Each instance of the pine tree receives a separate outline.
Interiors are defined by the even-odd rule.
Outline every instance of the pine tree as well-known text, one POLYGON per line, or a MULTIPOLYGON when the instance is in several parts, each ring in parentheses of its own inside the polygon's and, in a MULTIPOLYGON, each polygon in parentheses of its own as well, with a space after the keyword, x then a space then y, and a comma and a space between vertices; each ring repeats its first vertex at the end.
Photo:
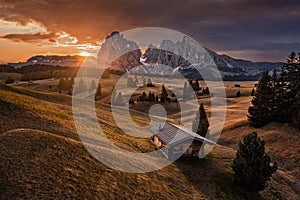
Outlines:
POLYGON ((270 157, 265 154, 265 142, 260 139, 257 135, 258 134, 254 132, 244 137, 243 142, 239 142, 239 148, 237 152, 236 156, 233 162, 232 167, 235 173, 235 181, 240 185, 245 187, 251 191, 259 191, 264 189, 267 185, 269 180, 272 175, 277 169, 277 162, 270 166, 270 157))
POLYGON ((87 90, 87 88, 82 78, 81 78, 78 83, 77 93, 78 92, 80 92, 78 93, 83 92, 87 90))
POLYGON ((123 97, 121 92, 120 91, 115 101, 115 105, 121 106, 124 105, 123 97))
POLYGON ((136 75, 135 76, 135 84, 137 87, 139 83, 136 75))
POLYGON ((201 103, 199 110, 200 111, 196 113, 196 116, 194 120, 193 121, 192 126, 193 132, 197 133, 198 134, 203 137, 205 137, 208 131, 209 126, 210 126, 208 121, 206 111, 205 111, 203 103, 201 103))
POLYGON ((65 79, 61 78, 60 79, 58 85, 59 90, 64 90, 65 88, 65 79))
POLYGON ((193 91, 193 89, 191 85, 189 84, 191 83, 190 80, 187 84, 187 82, 184 83, 183 94, 183 100, 187 101, 187 100, 191 99, 193 91))
POLYGON ((112 105, 115 105, 116 99, 116 92, 115 88, 112 88, 111 102, 112 105))
POLYGON ((187 82, 184 83, 183 94, 183 100, 188 100, 188 93, 187 82))
POLYGON ((274 119, 274 114, 273 101, 274 92, 271 85, 271 78, 268 73, 268 71, 265 71, 260 79, 256 90, 255 95, 252 100, 252 106, 249 107, 248 112, 249 113, 248 118, 251 126, 256 127, 260 127, 270 122, 274 119))
POLYGON ((236 97, 240 97, 241 95, 240 89, 236 94, 236 97))
POLYGON ((166 101, 168 96, 167 91, 164 85, 162 85, 162 89, 161 98, 161 102, 165 102, 166 101))
POLYGON ((255 94, 255 89, 253 88, 251 92, 251 96, 254 96, 255 94))
POLYGON ((297 121, 297 119, 298 113, 300 108, 297 105, 299 100, 297 95, 300 90, 300 55, 296 56, 296 55, 293 51, 289 57, 288 57, 287 61, 282 68, 282 77, 283 81, 285 84, 283 89, 283 93, 286 100, 284 105, 282 106, 287 109, 288 117, 288 121, 291 122, 297 121))
POLYGON ((102 93, 102 89, 101 84, 98 84, 98 86, 96 90, 95 99, 95 100, 99 100, 100 98, 98 97, 100 97, 102 93))
POLYGON ((153 87, 152 81, 150 77, 149 77, 147 81, 147 87, 153 87))
POLYGON ((199 91, 200 89, 199 81, 197 79, 196 81, 193 88, 194 88, 194 91, 199 91))
POLYGON ((95 80, 92 80, 89 90, 89 92, 91 92, 97 89, 96 88, 95 80))

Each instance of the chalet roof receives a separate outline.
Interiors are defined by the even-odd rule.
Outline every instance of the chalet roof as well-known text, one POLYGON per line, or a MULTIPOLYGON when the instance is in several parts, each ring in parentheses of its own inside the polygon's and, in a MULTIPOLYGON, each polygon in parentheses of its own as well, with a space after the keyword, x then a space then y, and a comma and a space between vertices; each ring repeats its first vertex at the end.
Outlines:
POLYGON ((153 134, 157 136, 164 144, 168 145, 172 145, 191 139, 197 140, 205 143, 208 144, 214 145, 216 143, 203 137, 189 130, 169 122, 165 122, 156 126, 151 127, 150 130, 153 134))

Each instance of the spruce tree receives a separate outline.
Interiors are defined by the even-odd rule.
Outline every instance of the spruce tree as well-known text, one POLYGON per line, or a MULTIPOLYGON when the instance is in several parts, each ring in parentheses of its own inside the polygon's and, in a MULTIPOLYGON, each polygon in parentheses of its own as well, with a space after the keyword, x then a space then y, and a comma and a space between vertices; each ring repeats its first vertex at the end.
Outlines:
POLYGON ((65 88, 65 79, 61 78, 60 79, 58 85, 59 90, 64 90, 65 88))
POLYGON ((236 97, 240 97, 241 95, 240 89, 236 94, 236 97))
POLYGON ((274 91, 272 88, 271 83, 271 78, 268 73, 268 71, 265 71, 260 79, 254 96, 251 102, 252 106, 249 107, 248 112, 249 113, 248 118, 251 126, 256 127, 260 127, 270 122, 274 119, 274 115, 273 111, 274 111, 273 105, 274 91))
POLYGON ((120 91, 115 101, 115 105, 121 106, 125 104, 124 103, 123 97, 121 92, 120 91))
POLYGON ((111 102, 112 105, 115 105, 116 99, 116 89, 115 91, 114 86, 112 89, 111 102))
POLYGON ((167 91, 164 85, 162 85, 162 89, 161 98, 161 102, 165 102, 166 101, 168 96, 167 91))
POLYGON ((194 120, 193 121, 192 126, 193 132, 197 133, 198 134, 203 137, 205 137, 208 131, 209 125, 210 127, 208 120, 206 112, 204 108, 204 106, 202 102, 199 109, 199 112, 196 113, 196 116, 194 120))
POLYGON ((147 87, 153 87, 152 81, 150 77, 147 79, 147 87))
POLYGON ((100 98, 98 97, 100 97, 102 93, 102 89, 101 84, 98 84, 98 86, 96 90, 95 99, 95 100, 99 100, 100 98))
POLYGON ((197 79, 196 81, 193 88, 194 88, 194 91, 199 91, 200 89, 199 81, 197 79))
POLYGON ((89 90, 89 92, 91 92, 95 90, 96 90, 96 85, 95 80, 92 80, 89 90))
POLYGON ((265 154, 265 142, 260 139, 257 135, 258 134, 254 132, 248 135, 243 138, 243 142, 239 142, 239 147, 232 165, 235 175, 234 174, 236 183, 242 186, 246 187, 247 190, 252 191, 259 191, 264 189, 267 185, 269 180, 272 175, 277 169, 277 162, 270 166, 270 157, 265 154))
POLYGON ((251 92, 251 96, 254 96, 255 92, 255 91, 254 87, 251 92))
POLYGON ((187 82, 184 83, 183 94, 183 100, 187 100, 188 98, 188 92, 187 88, 188 90, 187 86, 187 82))
POLYGON ((127 82, 127 87, 135 87, 135 84, 132 78, 130 77, 128 77, 127 82))
POLYGON ((299 101, 297 93, 298 94, 300 90, 300 56, 297 57, 296 53, 292 52, 290 56, 288 57, 287 61, 282 68, 282 74, 283 72, 282 78, 285 83, 284 93, 285 95, 286 101, 284 106, 288 109, 287 110, 289 118, 288 121, 291 122, 297 121, 297 119, 298 113, 300 108, 297 105, 299 101))
POLYGON ((81 93, 79 92, 84 92, 88 89, 87 88, 85 84, 85 83, 82 78, 81 78, 78 83, 78 91, 77 92, 81 93))

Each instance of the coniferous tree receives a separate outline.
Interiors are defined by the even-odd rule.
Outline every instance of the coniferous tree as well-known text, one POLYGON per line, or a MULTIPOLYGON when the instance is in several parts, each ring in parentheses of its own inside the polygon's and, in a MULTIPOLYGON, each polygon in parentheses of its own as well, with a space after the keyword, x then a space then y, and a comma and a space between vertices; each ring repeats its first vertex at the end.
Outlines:
POLYGON ((129 99, 129 105, 134 105, 135 104, 133 100, 131 99, 129 99))
POLYGON ((289 119, 287 120, 290 122, 294 122, 297 118, 298 113, 300 108, 297 106, 298 102, 298 97, 297 95, 300 90, 300 53, 297 58, 296 53, 292 52, 290 56, 288 57, 287 61, 282 68, 282 72, 283 72, 282 78, 285 83, 284 93, 286 100, 285 105, 283 105, 287 110, 289 119))
POLYGON ((194 91, 193 90, 191 83, 191 81, 187 82, 184 83, 183 94, 183 100, 190 100, 192 96, 194 91))
POLYGON ((145 92, 143 92, 141 97, 140 95, 140 101, 146 101, 147 100, 147 96, 145 92))
POLYGON ((96 90, 95 99, 95 100, 99 100, 99 96, 100 97, 102 93, 102 89, 101 84, 98 84, 98 86, 96 90))
POLYGON ((116 99, 116 91, 113 87, 112 89, 111 102, 112 105, 115 105, 116 99))
POLYGON ((188 93, 187 82, 184 83, 183 94, 183 100, 187 100, 188 98, 188 93))
POLYGON ((255 92, 255 91, 254 87, 251 92, 251 96, 254 96, 255 92))
POLYGON ((241 95, 240 89, 236 94, 236 97, 240 97, 241 95))
POLYGON ((192 126, 193 132, 197 133, 198 134, 203 137, 205 137, 208 131, 209 125, 210 127, 208 120, 206 112, 204 108, 204 106, 202 102, 199 109, 199 110, 196 114, 196 116, 194 120, 193 121, 192 126))
POLYGON ((147 81, 147 87, 153 87, 152 81, 150 77, 149 77, 147 81))
POLYGON ((265 154, 265 142, 260 139, 257 135, 258 134, 254 132, 244 137, 243 142, 239 142, 239 148, 236 154, 236 156, 233 162, 232 167, 235 173, 235 181, 240 185, 245 187, 251 191, 259 191, 264 189, 267 185, 269 180, 272 175, 277 169, 277 162, 272 165, 270 163, 270 157, 265 154))
POLYGON ((161 102, 165 102, 166 101, 168 96, 167 91, 164 85, 162 85, 162 89, 161 98, 161 102))
POLYGON ((89 92, 91 92, 95 90, 96 90, 96 85, 95 80, 92 80, 89 90, 89 92))
POLYGON ((65 88, 65 79, 64 78, 60 78, 58 85, 59 90, 64 90, 65 88))
POLYGON ((137 76, 135 74, 135 84, 137 87, 139 83, 138 80, 137 76))
POLYGON ((200 89, 199 81, 197 80, 196 79, 193 89, 194 87, 194 91, 199 91, 200 89))
POLYGON ((130 77, 128 77, 127 82, 127 86, 130 87, 135 87, 136 85, 132 78, 130 77))
POLYGON ((121 92, 120 91, 115 101, 115 105, 121 106, 125 104, 124 103, 123 97, 121 92))
POLYGON ((82 78, 81 78, 78 83, 78 87, 77 90, 78 88, 77 92, 83 92, 87 90, 87 88, 82 78))
POLYGON ((251 126, 256 127, 260 127, 272 121, 274 116, 273 110, 274 108, 272 107, 273 103, 271 103, 275 100, 273 100, 274 92, 271 85, 271 78, 268 73, 268 71, 265 71, 260 79, 254 96, 251 102, 252 102, 252 106, 249 107, 248 112, 249 113, 248 118, 251 126))

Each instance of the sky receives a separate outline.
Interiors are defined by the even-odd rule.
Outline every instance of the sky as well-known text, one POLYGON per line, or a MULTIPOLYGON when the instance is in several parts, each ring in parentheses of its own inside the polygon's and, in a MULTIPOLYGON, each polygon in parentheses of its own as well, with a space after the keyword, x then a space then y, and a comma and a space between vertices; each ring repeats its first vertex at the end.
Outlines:
POLYGON ((106 36, 113 31, 123 31, 134 28, 143 27, 162 27, 176 30, 188 35, 204 46, 221 54, 226 54, 236 58, 245 59, 253 61, 284 61, 291 51, 300 52, 300 1, 294 0, 183 0, 89 0, 0 0, 0 63, 24 61, 34 55, 87 55, 101 44, 106 36))

